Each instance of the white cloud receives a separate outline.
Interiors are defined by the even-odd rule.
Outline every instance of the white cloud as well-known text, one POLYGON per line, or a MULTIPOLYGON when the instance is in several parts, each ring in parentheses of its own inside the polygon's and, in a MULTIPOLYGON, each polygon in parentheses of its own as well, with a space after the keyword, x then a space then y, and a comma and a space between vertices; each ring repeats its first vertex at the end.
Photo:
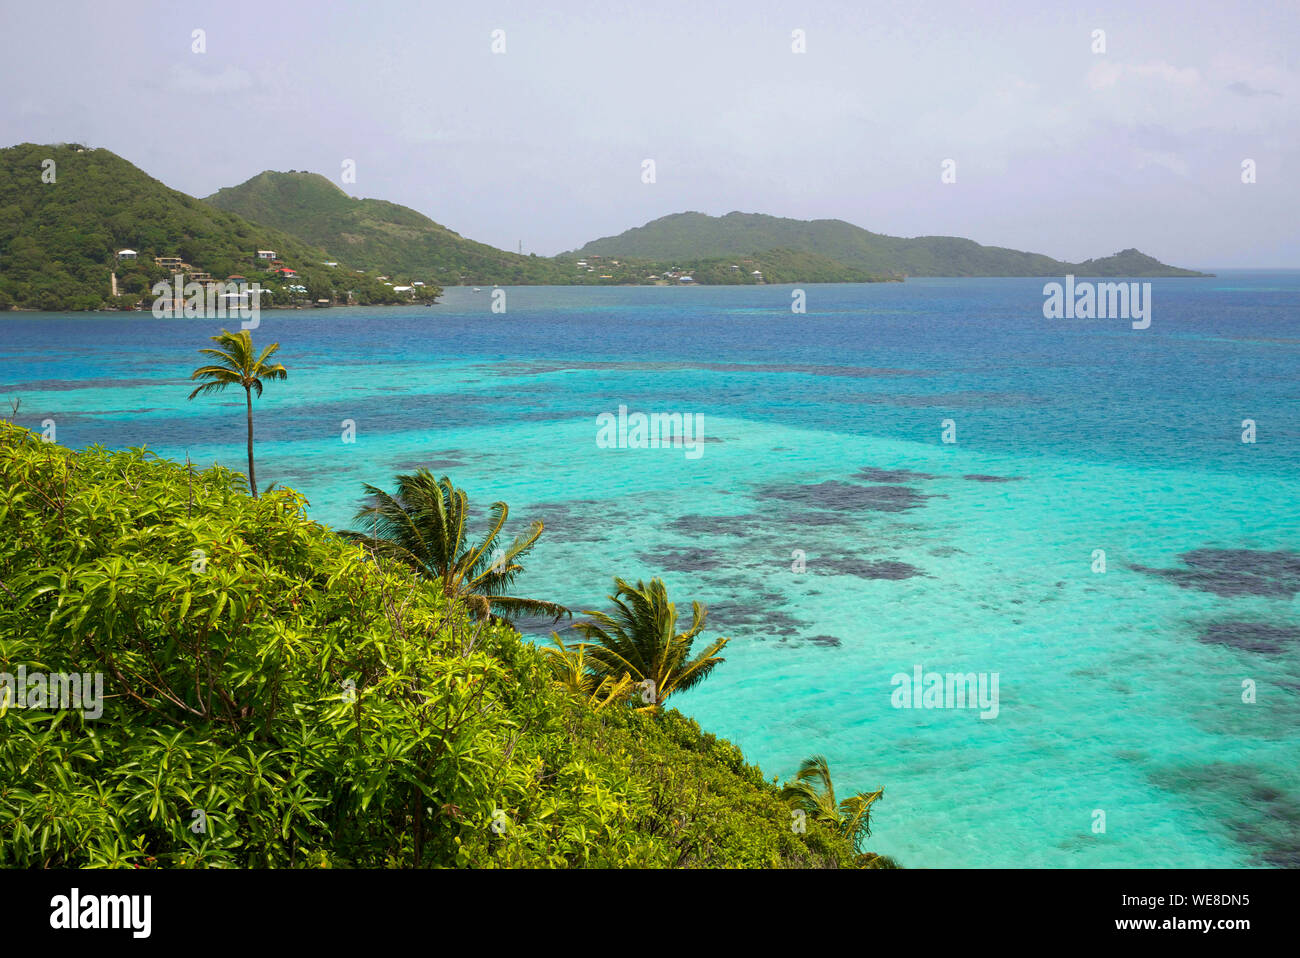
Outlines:
POLYGON ((1182 177, 1186 177, 1189 172, 1189 167, 1183 156, 1171 152, 1142 149, 1137 149, 1135 153, 1137 169, 1144 169, 1148 167, 1156 167, 1166 169, 1182 177))
POLYGON ((1139 64, 1128 64, 1106 60, 1100 60, 1089 70, 1087 81, 1090 87, 1096 90, 1104 89, 1116 86, 1122 80, 1129 78, 1141 80, 1152 79, 1177 86, 1190 87, 1198 85, 1201 81, 1201 76, 1198 70, 1192 67, 1179 68, 1164 61, 1157 61, 1139 64))
POLYGON ((187 93, 200 94, 228 93, 246 90, 253 86, 253 78, 246 70, 229 64, 218 72, 207 72, 178 64, 173 64, 171 69, 170 84, 173 88, 187 93))

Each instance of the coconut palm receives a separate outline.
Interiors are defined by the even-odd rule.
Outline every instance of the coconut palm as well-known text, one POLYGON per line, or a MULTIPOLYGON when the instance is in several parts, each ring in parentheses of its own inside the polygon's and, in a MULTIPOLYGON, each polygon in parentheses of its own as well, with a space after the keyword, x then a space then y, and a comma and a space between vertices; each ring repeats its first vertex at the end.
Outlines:
POLYGON ((873 803, 883 799, 884 788, 870 793, 860 792, 837 803, 827 760, 823 755, 815 755, 802 762, 794 780, 786 784, 782 791, 782 797, 791 808, 804 811, 808 818, 828 825, 851 838, 856 848, 861 839, 870 836, 870 812, 873 803))
POLYGON ((520 615, 546 616, 556 621, 571 612, 557 603, 506 594, 517 575, 525 569, 518 562, 530 552, 544 529, 542 521, 535 521, 505 548, 495 547, 508 516, 508 505, 495 501, 489 508, 488 533, 475 545, 468 544, 465 533, 469 518, 466 494, 446 477, 436 478, 425 468, 413 474, 396 475, 397 491, 393 494, 367 483, 364 487, 370 498, 353 519, 371 531, 342 530, 340 534, 369 547, 376 556, 406 563, 420 576, 437 584, 446 596, 470 600, 469 607, 476 616, 509 620, 520 615))
POLYGON ((655 577, 648 585, 639 580, 634 587, 620 578, 615 578, 616 593, 608 597, 616 608, 612 614, 596 611, 583 612, 594 621, 575 623, 574 628, 596 645, 588 653, 595 675, 616 679, 626 673, 643 689, 642 700, 657 707, 675 692, 684 691, 703 681, 724 659, 717 655, 730 640, 726 638, 716 639, 698 655, 691 657, 692 645, 704 628, 708 610, 698 602, 692 603, 692 622, 689 630, 678 634, 676 607, 668 599, 663 581, 655 577))
POLYGON ((253 498, 258 497, 254 466, 252 398, 254 391, 260 399, 263 389, 263 380, 284 380, 288 376, 284 366, 278 363, 271 365, 267 361, 279 348, 279 343, 273 343, 255 357, 250 333, 246 330, 231 333, 223 329, 221 334, 210 338, 220 347, 201 349, 201 353, 217 359, 218 363, 200 367, 192 373, 191 380, 207 380, 190 393, 188 399, 210 392, 219 392, 232 385, 242 386, 246 392, 248 474, 249 486, 253 498))
POLYGON ((555 647, 542 647, 541 652, 546 656, 555 684, 572 696, 583 699, 596 712, 613 702, 626 700, 633 689, 632 677, 625 672, 618 680, 609 675, 601 676, 596 673, 587 652, 591 646, 585 643, 566 645, 557 633, 551 632, 551 641, 555 647))

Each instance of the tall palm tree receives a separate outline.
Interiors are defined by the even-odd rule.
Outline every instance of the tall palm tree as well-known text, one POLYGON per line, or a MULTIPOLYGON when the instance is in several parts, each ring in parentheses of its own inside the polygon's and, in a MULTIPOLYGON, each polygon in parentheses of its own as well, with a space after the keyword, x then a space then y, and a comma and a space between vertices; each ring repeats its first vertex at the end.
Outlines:
POLYGON ((663 581, 655 577, 648 585, 639 580, 634 587, 620 578, 615 578, 616 593, 608 597, 616 608, 612 614, 596 611, 583 612, 594 621, 576 623, 573 627, 597 645, 588 653, 596 676, 616 678, 627 672, 643 689, 642 699, 657 707, 673 693, 687 690, 700 682, 725 660, 717 655, 731 640, 724 638, 715 640, 697 656, 691 657, 692 645, 705 626, 707 609, 697 601, 692 604, 692 622, 689 630, 678 634, 676 607, 668 599, 663 581))
POLYGON ((812 819, 828 825, 851 838, 856 849, 861 839, 870 836, 870 812, 873 803, 883 799, 884 788, 870 793, 860 792, 837 803, 827 760, 823 755, 815 755, 802 762, 794 780, 786 784, 782 791, 782 797, 792 809, 802 810, 812 819))
POLYGON ((544 529, 542 521, 535 521, 505 548, 494 548, 508 515, 508 505, 500 501, 490 504, 488 533, 475 545, 468 544, 465 533, 468 520, 467 495, 445 476, 438 480, 425 468, 413 474, 396 475, 397 489, 395 495, 367 483, 364 487, 371 500, 356 513, 354 521, 370 527, 371 532, 343 530, 339 534, 369 546, 375 555, 407 563, 420 576, 439 584, 445 596, 466 599, 477 597, 481 601, 469 603, 472 611, 481 618, 484 602, 489 616, 508 620, 520 615, 548 616, 556 621, 571 612, 557 603, 506 594, 517 575, 525 569, 518 562, 530 552, 544 529))
POLYGON ((242 329, 239 333, 231 333, 223 329, 221 334, 210 338, 220 347, 201 349, 201 353, 217 359, 217 363, 200 367, 192 373, 191 380, 207 380, 190 393, 188 399, 210 392, 219 392, 232 385, 242 386, 246 392, 248 475, 250 490, 254 499, 258 497, 254 466, 252 396, 255 391, 259 399, 263 390, 263 380, 285 380, 288 372, 279 362, 272 365, 267 362, 279 348, 279 343, 273 343, 255 357, 250 332, 242 329))

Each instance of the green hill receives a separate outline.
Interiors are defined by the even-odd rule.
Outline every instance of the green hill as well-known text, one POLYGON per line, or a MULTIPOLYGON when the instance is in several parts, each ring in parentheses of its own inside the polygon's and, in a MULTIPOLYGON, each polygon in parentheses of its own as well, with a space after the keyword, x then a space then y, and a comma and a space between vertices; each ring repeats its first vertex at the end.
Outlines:
POLYGON ((660 260, 629 257, 609 258, 593 255, 589 262, 575 254, 561 254, 555 260, 564 266, 570 283, 609 285, 646 284, 674 284, 687 275, 698 285, 743 285, 760 283, 853 283, 885 281, 902 277, 882 275, 845 264, 818 253, 787 249, 769 249, 760 254, 734 257, 713 256, 666 258, 660 260))
POLYGON ((876 234, 841 220, 801 220, 735 212, 717 218, 694 211, 666 216, 615 236, 594 240, 575 252, 577 256, 615 256, 659 261, 711 257, 760 257, 765 251, 782 250, 802 251, 875 275, 936 276, 1059 276, 1068 273, 1083 276, 1196 276, 1204 274, 1168 266, 1133 249, 1103 258, 1072 265, 1044 255, 982 245, 968 239, 934 236, 909 239, 876 234))
POLYGON ((255 255, 258 248, 275 250, 284 264, 298 271, 294 283, 306 287, 313 299, 354 291, 354 302, 400 302, 377 278, 322 264, 331 259, 325 250, 276 228, 258 225, 170 188, 112 152, 73 144, 51 145, 23 144, 0 150, 0 308, 15 306, 53 310, 125 306, 148 297, 149 287, 172 272, 153 263, 154 256, 174 256, 219 280, 234 274, 245 275, 273 291, 273 303, 284 303, 283 284, 266 275, 255 255), (122 297, 111 302, 110 274, 116 270, 122 297), (119 263, 116 254, 121 249, 136 250, 138 259, 119 263), (42 182, 45 160, 54 160, 53 182, 42 182))
POLYGON ((442 285, 477 284, 556 284, 572 282, 572 274, 547 257, 523 256, 469 240, 412 209, 385 200, 352 198, 326 177, 315 173, 266 171, 237 186, 225 188, 205 199, 213 206, 284 231, 331 250, 340 257, 364 267, 400 271, 442 285))

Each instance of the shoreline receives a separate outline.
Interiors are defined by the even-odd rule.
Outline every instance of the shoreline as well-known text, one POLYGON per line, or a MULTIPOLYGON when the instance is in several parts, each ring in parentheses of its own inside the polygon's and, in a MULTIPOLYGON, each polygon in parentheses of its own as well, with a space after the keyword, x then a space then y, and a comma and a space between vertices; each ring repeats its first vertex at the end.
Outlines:
MULTIPOLYGON (((533 284, 486 285, 460 284, 440 287, 445 291, 475 289, 481 290, 530 288, 539 289, 555 289, 722 288, 756 288, 760 287, 787 288, 808 286, 833 287, 905 283, 909 280, 923 280, 1054 279, 1054 274, 1023 275, 916 276, 846 282, 810 282, 722 284, 697 283, 683 284, 659 283, 635 284, 533 284)), ((422 301, 401 303, 337 304, 321 307, 312 304, 262 307, 262 311, 290 311, 339 309, 432 307, 444 304, 438 299, 426 302, 422 301)), ((1078 278, 1114 282, 1157 279, 1184 280, 1224 278, 1220 273, 1202 273, 1198 275, 1153 275, 1111 276, 1095 274, 1072 274, 1078 278)), ((20 306, 10 306, 0 310, 0 315, 7 313, 146 313, 150 310, 103 307, 81 309, 43 310, 20 306)), ((1298 268, 1240 268, 1248 272, 1294 272, 1298 268)))

